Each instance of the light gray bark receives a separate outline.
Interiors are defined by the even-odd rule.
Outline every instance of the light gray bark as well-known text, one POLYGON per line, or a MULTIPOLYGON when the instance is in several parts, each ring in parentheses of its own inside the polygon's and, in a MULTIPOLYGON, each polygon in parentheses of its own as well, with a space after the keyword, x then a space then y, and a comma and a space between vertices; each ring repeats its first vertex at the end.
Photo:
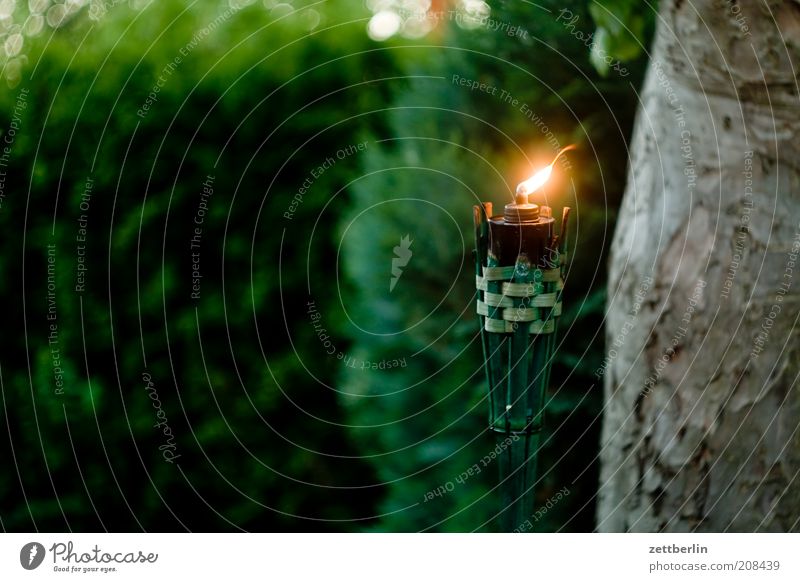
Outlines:
POLYGON ((664 0, 631 148, 629 179, 613 242, 610 263, 606 364, 603 369, 605 400, 597 522, 599 531, 800 531, 800 398, 798 394, 800 286, 800 111, 797 68, 800 64, 800 5, 796 2, 733 2, 702 0, 664 0))

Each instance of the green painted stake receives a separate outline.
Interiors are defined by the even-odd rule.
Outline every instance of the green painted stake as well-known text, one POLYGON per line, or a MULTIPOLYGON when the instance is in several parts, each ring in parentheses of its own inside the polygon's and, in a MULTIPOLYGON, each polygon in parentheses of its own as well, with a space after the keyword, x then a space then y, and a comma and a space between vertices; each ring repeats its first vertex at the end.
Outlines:
MULTIPOLYGON (((529 489, 535 478, 536 459, 531 446, 532 424, 535 413, 530 401, 531 393, 537 390, 536 379, 529 368, 530 354, 537 352, 527 325, 523 322, 515 322, 515 328, 509 338, 510 343, 504 432, 500 435, 505 441, 504 457, 501 461, 501 500, 504 507, 500 517, 501 530, 512 531, 532 515, 534 497, 529 489), (512 435, 518 438, 509 443, 506 439, 512 435)), ((513 283, 537 285, 534 279, 535 272, 525 254, 519 256, 514 270, 513 283)), ((530 298, 524 297, 515 301, 514 309, 520 310, 530 308, 530 298)))

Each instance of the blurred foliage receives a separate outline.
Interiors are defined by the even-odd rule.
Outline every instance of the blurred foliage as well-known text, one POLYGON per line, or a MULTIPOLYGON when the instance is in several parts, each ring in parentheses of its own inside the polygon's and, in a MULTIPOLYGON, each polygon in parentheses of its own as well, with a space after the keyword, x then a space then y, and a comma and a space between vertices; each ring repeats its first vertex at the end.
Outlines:
MULTIPOLYGON (((575 208, 572 257, 541 465, 545 473, 537 494, 542 504, 566 484, 572 492, 535 525, 538 530, 591 530, 601 388, 591 375, 601 360, 605 253, 625 180, 625 148, 636 105, 630 82, 639 83, 644 62, 631 63, 632 77, 598 76, 586 47, 562 25, 523 2, 492 2, 492 21, 443 18, 425 37, 372 42, 366 33, 371 12, 359 3, 264 3, 163 0, 156 2, 91 2, 29 37, 3 68, 11 89, 0 94, 0 128, 8 135, 22 91, 28 91, 10 151, 0 214, 0 292, 6 306, 0 344, 0 389, 9 438, 0 445, 8 469, 0 478, 0 526, 8 530, 384 530, 490 530, 496 467, 491 466, 440 498, 424 503, 425 493, 453 480, 490 452, 473 297, 471 205, 479 200, 507 201, 516 183, 555 154, 540 125, 545 123, 561 144, 578 143, 571 170, 554 178, 554 208, 568 202, 575 208), (192 300, 192 240, 204 182, 214 183, 200 239, 201 296, 192 300), (178 460, 168 464, 144 374, 149 374, 175 439, 178 460), (48 245, 54 245, 57 344, 48 344, 48 245), (394 248, 409 233, 413 255, 394 291, 388 291, 394 248), (86 290, 75 292, 80 215, 86 218, 86 290), (499 88, 496 96, 453 83, 453 74, 499 88), (64 395, 54 394, 54 347, 63 373, 64 395), (528 115, 498 96, 501 89, 531 109, 528 115), (90 179, 89 208, 80 208, 90 179)), ((588 29, 592 21, 585 1, 566 4, 588 29)), ((565 4, 543 1, 554 16, 565 4)))
MULTIPOLYGON (((316 181, 292 221, 282 218, 306 174, 368 126, 379 128, 382 120, 358 116, 387 102, 389 89, 373 81, 395 68, 389 52, 366 52, 375 45, 364 34, 366 12, 319 12, 322 21, 310 31, 303 13, 275 14, 258 2, 225 16, 228 4, 157 2, 138 12, 123 4, 110 8, 100 22, 74 17, 51 37, 37 37, 29 48, 24 82, 2 95, 2 128, 9 128, 16 99, 24 89, 30 95, 12 148, 0 220, 0 292, 6 305, 1 343, 3 404, 9 435, 1 453, 7 468, 0 479, 0 516, 5 529, 83 530, 190 529, 340 530, 361 526, 351 519, 367 517, 382 489, 358 490, 343 488, 370 479, 371 469, 337 424, 344 422, 332 391, 310 380, 291 342, 307 357, 317 347, 305 313, 305 268, 332 277, 332 251, 312 254, 306 266, 306 236, 297 225, 310 225, 331 194, 359 175, 358 163, 342 163, 316 181), (56 395, 48 334, 47 245, 54 243, 58 340, 65 395, 56 395), (206 176, 215 176, 199 249, 202 278, 200 300, 192 299, 192 237, 206 176), (141 374, 149 372, 181 455, 174 465, 164 461, 159 447, 166 444, 141 374), (79 217, 86 214, 86 290, 75 293, 79 217), (94 181, 88 210, 80 207, 88 177, 94 181), (213 35, 201 32, 216 20, 213 35), (289 313, 291 343, 283 315, 289 313), (164 67, 182 58, 170 74, 164 67), (147 111, 148 94, 157 91, 147 111)), ((335 249, 334 221, 325 220, 314 231, 314 244, 335 249)))
POLYGON ((611 68, 613 60, 628 62, 640 57, 642 53, 647 51, 654 28, 656 4, 650 5, 644 2, 633 2, 629 0, 591 0, 588 9, 597 27, 593 37, 593 44, 591 54, 591 61, 601 75, 607 76, 611 68))

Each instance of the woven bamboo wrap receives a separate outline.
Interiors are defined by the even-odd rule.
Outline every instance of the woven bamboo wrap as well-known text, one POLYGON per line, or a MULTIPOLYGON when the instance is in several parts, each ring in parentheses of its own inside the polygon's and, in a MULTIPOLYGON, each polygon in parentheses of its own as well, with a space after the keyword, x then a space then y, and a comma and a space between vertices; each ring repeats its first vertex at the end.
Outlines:
POLYGON ((486 331, 494 333, 512 333, 520 325, 528 325, 529 334, 550 334, 555 332, 555 319, 561 315, 562 308, 561 295, 563 284, 561 265, 565 263, 566 255, 562 253, 559 257, 559 264, 549 269, 533 269, 532 281, 521 283, 515 283, 516 275, 515 266, 494 267, 482 266, 483 275, 476 276, 476 287, 480 294, 477 304, 477 313, 484 317, 484 326, 486 331))

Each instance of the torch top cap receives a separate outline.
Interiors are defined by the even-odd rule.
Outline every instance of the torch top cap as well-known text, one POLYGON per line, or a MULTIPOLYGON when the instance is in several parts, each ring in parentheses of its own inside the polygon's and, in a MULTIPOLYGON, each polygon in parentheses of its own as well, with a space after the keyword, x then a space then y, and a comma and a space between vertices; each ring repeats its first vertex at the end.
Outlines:
POLYGON ((538 221, 540 214, 540 210, 538 205, 529 202, 527 194, 523 193, 517 193, 515 197, 515 202, 510 204, 505 205, 504 212, 504 218, 507 223, 517 224, 538 221))

